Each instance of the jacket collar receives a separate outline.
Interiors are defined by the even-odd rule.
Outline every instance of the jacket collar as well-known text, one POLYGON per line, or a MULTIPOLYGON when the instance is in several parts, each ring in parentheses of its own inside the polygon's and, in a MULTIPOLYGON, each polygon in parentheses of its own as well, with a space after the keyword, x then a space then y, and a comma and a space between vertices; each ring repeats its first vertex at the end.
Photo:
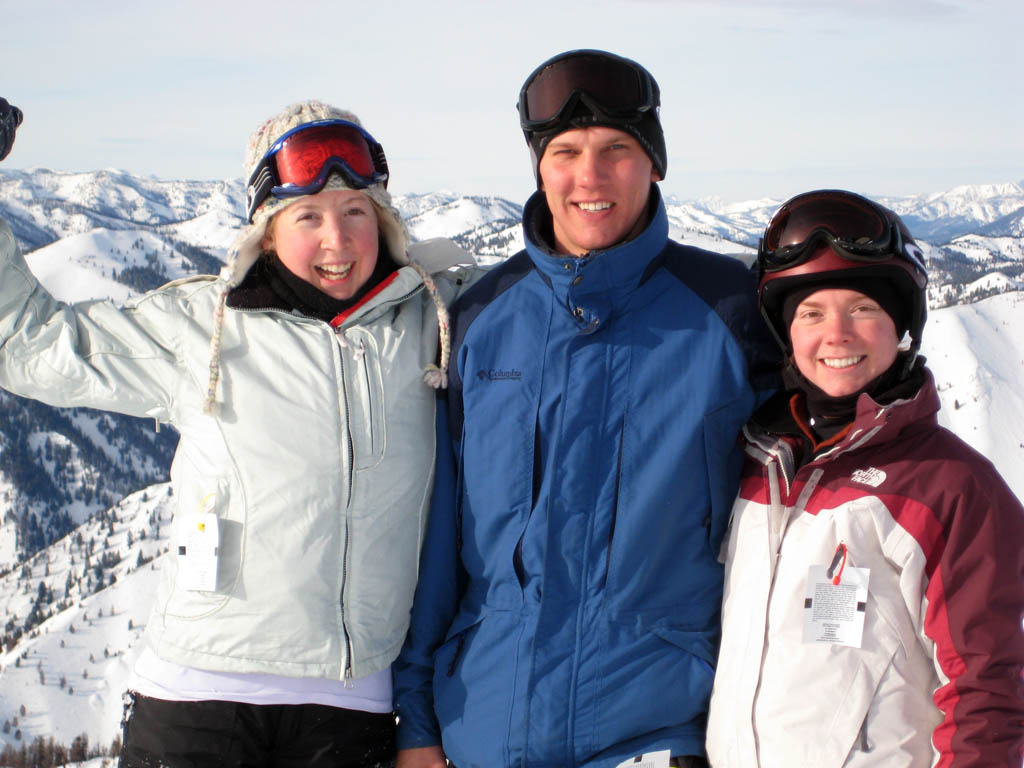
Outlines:
MULTIPOLYGON (((831 449, 817 456, 810 464, 829 459, 869 444, 874 447, 900 439, 908 439, 907 431, 937 426, 937 414, 941 404, 931 371, 924 366, 922 386, 913 396, 884 405, 879 404, 864 392, 857 401, 857 413, 853 422, 831 449)), ((790 393, 780 393, 764 404, 743 431, 748 440, 765 450, 780 438, 804 438, 803 434, 790 409, 790 393)))
POLYGON ((931 371, 926 366, 923 370, 924 380, 919 390, 908 398, 897 400, 885 406, 879 404, 865 393, 860 396, 857 403, 857 414, 847 438, 843 440, 844 444, 856 440, 870 430, 881 427, 873 442, 878 444, 904 438, 904 432, 909 428, 921 425, 936 425, 938 420, 937 414, 941 406, 931 371))
POLYGON ((574 292, 582 296, 593 294, 614 294, 631 291, 639 284, 649 263, 662 252, 668 240, 669 227, 666 210, 657 184, 652 183, 649 204, 650 221, 643 231, 633 239, 605 250, 593 251, 582 257, 565 256, 554 251, 553 244, 549 242, 551 230, 551 215, 543 192, 534 193, 524 207, 524 236, 526 249, 532 261, 558 294, 566 293, 575 280, 574 292), (575 281, 582 274, 583 280, 575 281))
MULTIPOLYGON (((369 322, 387 308, 396 303, 400 303, 423 288, 422 278, 411 266, 403 266, 383 276, 374 287, 369 290, 357 300, 346 306, 339 308, 339 313, 330 318, 326 317, 320 318, 335 328, 351 325, 358 321, 369 322)), ((276 311, 316 320, 311 314, 305 314, 287 297, 273 289, 269 273, 269 268, 260 261, 248 272, 240 285, 231 290, 227 298, 227 308, 246 311, 276 311)))

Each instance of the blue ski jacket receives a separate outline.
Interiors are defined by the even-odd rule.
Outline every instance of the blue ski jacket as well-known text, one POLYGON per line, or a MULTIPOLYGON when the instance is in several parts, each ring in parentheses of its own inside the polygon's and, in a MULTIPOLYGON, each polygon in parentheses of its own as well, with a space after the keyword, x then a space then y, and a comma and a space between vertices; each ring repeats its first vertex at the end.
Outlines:
POLYGON ((409 637, 394 670, 400 748, 440 745, 456 767, 613 765, 644 752, 669 748, 673 755, 703 754, 706 718, 719 637, 723 571, 717 557, 738 485, 742 453, 738 439, 741 427, 775 384, 778 352, 756 309, 756 276, 739 260, 676 243, 668 239, 668 218, 656 186, 652 185, 651 222, 635 240, 585 257, 564 257, 543 245, 551 217, 542 193, 533 195, 523 213, 527 248, 481 278, 453 306, 453 350, 446 404, 439 413, 439 462, 409 637))

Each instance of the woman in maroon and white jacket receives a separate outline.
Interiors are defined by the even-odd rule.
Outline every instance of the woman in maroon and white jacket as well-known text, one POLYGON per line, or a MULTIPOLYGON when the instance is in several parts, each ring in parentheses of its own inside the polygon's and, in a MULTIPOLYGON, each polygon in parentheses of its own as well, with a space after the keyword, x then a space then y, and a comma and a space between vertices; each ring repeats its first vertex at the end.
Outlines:
POLYGON ((747 463, 728 538, 722 643, 710 713, 707 748, 713 767, 776 768, 847 766, 1021 766, 1024 759, 1024 509, 988 461, 937 423, 938 399, 932 375, 917 356, 925 315, 925 271, 920 251, 897 215, 853 193, 825 190, 797 196, 782 207, 769 224, 759 250, 761 308, 787 355, 786 389, 764 405, 745 429, 747 463))

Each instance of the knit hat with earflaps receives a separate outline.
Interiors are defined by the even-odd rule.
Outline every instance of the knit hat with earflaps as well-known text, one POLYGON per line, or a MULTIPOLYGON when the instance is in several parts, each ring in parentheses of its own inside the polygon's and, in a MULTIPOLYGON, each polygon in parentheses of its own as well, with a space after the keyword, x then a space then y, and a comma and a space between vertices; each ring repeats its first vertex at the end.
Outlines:
MULTIPOLYGON (((360 119, 351 112, 333 107, 322 102, 311 100, 290 105, 260 125, 250 137, 246 153, 244 178, 248 180, 265 155, 279 138, 292 129, 308 123, 324 120, 345 120, 361 127, 360 119)), ((261 253, 260 243, 265 233, 266 225, 275 214, 305 197, 301 196, 278 198, 270 195, 253 214, 253 222, 244 227, 233 248, 233 256, 221 275, 234 286, 238 285, 261 253)), ((401 266, 408 263, 406 253, 409 242, 408 231, 383 184, 375 184, 361 190, 371 201, 377 210, 379 226, 393 259, 401 266)), ((339 173, 331 174, 323 189, 347 189, 352 188, 339 173)))
MULTIPOLYGON (((224 312, 228 293, 239 284, 262 253, 262 243, 268 222, 277 213, 307 196, 278 198, 270 194, 253 214, 253 220, 244 227, 235 242, 227 263, 220 273, 222 288, 215 314, 215 327, 211 343, 210 375, 204 409, 205 413, 214 413, 220 365, 220 352, 224 312)), ((432 278, 422 266, 413 262, 408 255, 409 233, 384 184, 378 183, 359 190, 366 195, 376 209, 379 228, 393 261, 400 266, 410 266, 419 273, 437 309, 441 348, 440 366, 431 364, 424 370, 424 380, 430 387, 443 388, 447 382, 447 367, 450 349, 447 309, 432 278)), ((254 170, 277 140, 287 132, 304 124, 324 120, 345 120, 361 127, 360 119, 352 113, 315 100, 309 100, 290 105, 261 124, 250 137, 245 156, 245 179, 250 179, 254 170)), ((352 188, 340 173, 332 173, 322 188, 327 190, 352 188)))

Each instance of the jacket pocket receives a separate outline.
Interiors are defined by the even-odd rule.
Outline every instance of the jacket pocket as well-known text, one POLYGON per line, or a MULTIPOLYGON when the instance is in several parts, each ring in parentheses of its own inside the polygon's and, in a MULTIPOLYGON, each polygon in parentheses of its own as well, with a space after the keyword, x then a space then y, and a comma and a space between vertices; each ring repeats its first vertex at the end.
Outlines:
POLYGON ((346 377, 345 388, 348 410, 348 427, 352 440, 354 470, 363 470, 375 466, 382 460, 385 450, 386 425, 383 404, 384 398, 379 349, 373 336, 358 329, 349 329, 346 336, 348 348, 342 350, 343 365, 346 377))
POLYGON ((715 671, 716 652, 706 632, 686 630, 673 627, 659 627, 652 627, 652 633, 668 643, 689 653, 702 662, 708 674, 713 676, 715 671))
POLYGON ((470 614, 457 616, 444 643, 435 653, 433 682, 434 709, 445 744, 454 746, 452 750, 445 750, 453 764, 467 766, 473 764, 508 765, 507 749, 509 740, 518 741, 522 730, 510 723, 513 706, 513 696, 520 622, 518 613, 500 612, 482 616, 470 614), (483 755, 491 756, 489 760, 478 759, 483 755))
POLYGON ((671 729, 675 732, 703 729, 714 678, 714 648, 707 632, 686 630, 671 626, 612 625, 609 628, 600 696, 600 710, 595 722, 594 734, 601 744, 613 744, 634 738, 636 734, 671 729))
POLYGON ((467 635, 483 621, 483 616, 457 616, 445 637, 445 641, 437 649, 434 654, 435 675, 442 674, 450 678, 454 675, 465 644, 467 635))
POLYGON ((799 765, 872 766, 885 762, 883 755, 895 758, 894 747, 914 742, 918 729, 929 720, 920 716, 921 704, 934 711, 929 692, 921 690, 921 679, 907 674, 899 636, 880 613, 877 597, 881 579, 877 579, 875 593, 869 592, 861 647, 826 644, 799 644, 769 656, 766 664, 772 665, 771 683, 762 683, 759 707, 759 730, 769 734, 766 750, 776 753, 800 746, 794 760, 799 765), (782 732, 774 726, 783 721, 790 725, 782 732))
POLYGON ((241 555, 243 522, 230 518, 229 511, 231 497, 230 484, 226 479, 205 477, 188 483, 177 491, 178 501, 173 525, 172 554, 165 567, 167 571, 165 578, 169 586, 164 605, 164 614, 178 618, 191 619, 201 618, 218 610, 226 603, 237 582, 241 567, 241 555), (191 567, 187 552, 188 533, 185 529, 197 523, 199 512, 216 517, 216 586, 213 590, 189 589, 185 569, 191 567))
MULTIPOLYGON (((893 726, 905 728, 907 733, 912 733, 919 724, 914 722, 913 707, 904 708, 899 702, 904 695, 913 700, 915 681, 904 680, 890 690, 887 680, 900 678, 894 663, 899 642, 888 636, 873 653, 865 653, 859 649, 840 649, 833 663, 844 664, 853 659, 856 667, 849 676, 845 695, 836 703, 831 722, 832 726, 823 743, 821 756, 822 764, 853 764, 873 765, 887 749, 876 752, 876 726, 883 732, 892 730, 893 726), (875 710, 879 704, 890 710, 887 716, 881 718, 875 710)), ((883 737, 880 743, 892 745, 891 739, 883 737)))

